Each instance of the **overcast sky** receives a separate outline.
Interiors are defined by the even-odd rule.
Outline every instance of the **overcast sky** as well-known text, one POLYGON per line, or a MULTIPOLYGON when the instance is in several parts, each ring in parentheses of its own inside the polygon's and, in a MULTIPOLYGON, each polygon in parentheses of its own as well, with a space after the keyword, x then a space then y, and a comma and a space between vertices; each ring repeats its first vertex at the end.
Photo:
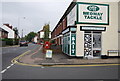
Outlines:
POLYGON ((25 1, 21 0, 20 1, 18 0, 9 0, 9 3, 8 0, 4 1, 2 3, 2 22, 4 23, 8 23, 12 25, 14 27, 18 27, 20 33, 20 35, 23 28, 24 32, 24 35, 29 33, 30 31, 39 32, 37 31, 41 30, 45 23, 50 23, 50 29, 53 30, 53 29, 56 25, 68 7, 72 1, 73 0, 33 0, 35 1, 31 0, 23 0, 25 1))

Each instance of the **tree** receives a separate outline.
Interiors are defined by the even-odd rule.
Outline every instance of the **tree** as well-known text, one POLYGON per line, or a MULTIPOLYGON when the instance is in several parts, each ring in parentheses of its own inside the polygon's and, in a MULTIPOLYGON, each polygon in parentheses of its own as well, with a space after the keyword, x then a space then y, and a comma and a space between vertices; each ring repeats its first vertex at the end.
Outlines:
POLYGON ((15 28, 12 29, 15 31, 16 36, 18 36, 19 32, 16 26, 15 28))
POLYGON ((44 40, 47 41, 49 40, 50 26, 49 24, 45 24, 43 28, 44 34, 44 40))
POLYGON ((19 38, 17 38, 19 33, 18 29, 17 28, 16 26, 15 28, 12 29, 15 31, 15 38, 13 43, 16 45, 20 44, 19 43, 19 38))
POLYGON ((25 36, 25 39, 30 42, 31 42, 33 38, 38 34, 34 32, 31 32, 25 36))

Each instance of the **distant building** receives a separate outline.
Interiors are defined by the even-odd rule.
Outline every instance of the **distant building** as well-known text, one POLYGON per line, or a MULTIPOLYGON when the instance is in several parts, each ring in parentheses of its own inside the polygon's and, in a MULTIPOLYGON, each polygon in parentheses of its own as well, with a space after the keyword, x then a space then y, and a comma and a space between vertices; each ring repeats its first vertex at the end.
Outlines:
POLYGON ((33 39, 32 41, 35 43, 38 43, 38 36, 36 35, 33 39))
POLYGON ((38 43, 44 43, 44 39, 43 41, 44 36, 44 32, 45 31, 41 30, 39 31, 38 32, 38 43))
POLYGON ((0 37, 1 39, 8 38, 8 32, 0 27, 0 37))
MULTIPOLYGON (((44 43, 44 39, 43 41, 44 37, 44 32, 45 31, 42 30, 38 31, 38 42, 40 43, 44 43)), ((51 30, 49 33, 49 38, 51 38, 51 30)))
POLYGON ((40 39, 41 38, 44 38, 44 31, 42 30, 38 32, 39 34, 40 39))
POLYGON ((51 30, 49 33, 49 37, 51 40, 51 30))
POLYGON ((12 27, 13 26, 11 26, 8 24, 3 24, 3 26, 1 28, 8 32, 8 38, 13 38, 11 39, 15 38, 15 32, 12 27))

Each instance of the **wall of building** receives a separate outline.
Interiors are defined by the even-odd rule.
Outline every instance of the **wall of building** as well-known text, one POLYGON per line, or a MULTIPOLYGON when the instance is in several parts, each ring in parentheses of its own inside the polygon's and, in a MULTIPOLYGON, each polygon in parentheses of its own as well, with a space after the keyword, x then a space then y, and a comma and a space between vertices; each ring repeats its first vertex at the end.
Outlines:
POLYGON ((80 25, 77 25, 76 38, 76 56, 80 57, 84 56, 84 31, 80 31, 80 25))
POLYGON ((4 25, 0 28, 2 28, 8 32, 8 38, 15 38, 15 32, 11 29, 8 27, 4 25))
POLYGON ((8 33, 6 32, 2 32, 2 38, 8 38, 8 33))
POLYGON ((57 45, 61 45, 62 43, 61 39, 62 41, 61 37, 59 37, 64 29, 67 28, 67 17, 65 17, 61 22, 55 29, 56 30, 52 31, 51 36, 51 38, 55 40, 55 41, 57 45), (55 37, 57 39, 54 39, 55 37))
MULTIPOLYGON (((119 17, 120 13, 120 1, 118 4, 118 23, 119 21, 118 26, 119 27, 118 30, 119 31, 118 38, 118 43, 119 53, 120 51, 120 15, 119 17)), ((119 55, 120 57, 120 52, 119 55)))
POLYGON ((41 31, 40 34, 40 38, 44 38, 44 32, 41 31))
POLYGON ((38 41, 37 42, 38 37, 36 35, 34 38, 34 42, 37 43, 38 41))
MULTIPOLYGON (((110 11, 109 23, 109 27, 108 25, 106 31, 102 33, 102 41, 103 39, 102 44, 102 54, 103 54, 107 55, 107 51, 110 50, 118 50, 118 3, 116 2, 111 2, 109 3, 110 7, 109 5, 110 9, 109 7, 110 11)), ((116 55, 115 53, 114 55, 116 55)))

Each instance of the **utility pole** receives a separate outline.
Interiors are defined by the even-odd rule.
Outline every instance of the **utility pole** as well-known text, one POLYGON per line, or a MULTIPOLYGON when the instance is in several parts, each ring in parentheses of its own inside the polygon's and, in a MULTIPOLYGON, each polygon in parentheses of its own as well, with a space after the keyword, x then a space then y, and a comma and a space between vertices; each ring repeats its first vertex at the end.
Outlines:
MULTIPOLYGON (((20 28, 21 22, 20 24, 21 20, 19 19, 26 19, 26 17, 20 17, 22 18, 18 17, 18 28, 20 28)), ((21 39, 23 38, 23 30, 22 28, 21 39)))
POLYGON ((22 33, 21 38, 23 38, 23 30, 22 28, 22 33))

